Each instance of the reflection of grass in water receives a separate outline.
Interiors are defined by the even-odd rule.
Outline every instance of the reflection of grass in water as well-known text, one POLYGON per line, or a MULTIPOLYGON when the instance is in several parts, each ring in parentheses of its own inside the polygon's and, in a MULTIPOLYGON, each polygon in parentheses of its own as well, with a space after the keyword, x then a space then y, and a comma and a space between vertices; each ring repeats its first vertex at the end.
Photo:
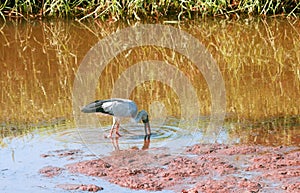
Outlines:
MULTIPOLYGON (((191 25, 188 31, 200 39, 209 43, 208 47, 216 58, 219 64, 225 80, 227 96, 227 107, 230 117, 240 120, 249 119, 254 120, 258 120, 266 117, 284 115, 294 115, 299 113, 299 108, 296 104, 300 104, 299 93, 299 60, 297 56, 299 53, 298 45, 295 39, 299 39, 299 35, 297 31, 291 31, 289 35, 277 31, 275 35, 272 30, 280 28, 282 30, 292 24, 279 22, 270 23, 264 22, 258 22, 254 27, 252 23, 222 23, 213 27, 205 23, 201 31, 197 25, 191 25), (206 26, 209 30, 203 30, 206 26), (291 44, 285 42, 291 42, 291 44)), ((202 106, 201 113, 206 114, 210 114, 210 98, 209 93, 200 72, 196 71, 194 66, 184 57, 165 49, 155 48, 148 47, 133 49, 128 57, 135 59, 126 58, 121 55, 108 66, 104 74, 104 78, 107 77, 106 81, 101 81, 99 89, 104 88, 109 88, 108 93, 113 86, 113 82, 117 79, 119 75, 133 63, 136 63, 141 60, 157 59, 166 61, 175 66, 185 73, 197 89, 197 93, 201 101, 202 106)), ((98 96, 103 96, 107 90, 103 89, 99 92, 98 96)))
POLYGON ((300 142, 300 129, 299 131, 300 125, 300 116, 291 116, 287 117, 279 117, 262 120, 260 122, 250 123, 236 124, 229 130, 231 138, 235 139, 239 138, 241 143, 257 144, 266 145, 276 146, 281 145, 290 145, 299 146, 300 142))
POLYGON ((58 118, 47 121, 41 121, 33 123, 12 123, 14 122, 8 123, 10 122, 0 124, 0 147, 3 147, 7 145, 5 144, 15 137, 25 136, 31 132, 38 130, 42 132, 39 132, 39 136, 46 135, 56 132, 60 130, 64 130, 67 128, 74 127, 74 125, 63 118, 58 118), (3 141, 4 138, 9 141, 3 141))
MULTIPOLYGON (((18 53, 17 57, 12 56, 4 63, 7 63, 4 74, 4 84, 2 93, 3 113, 3 121, 29 122, 41 120, 47 120, 56 117, 66 116, 67 109, 70 110, 71 81, 74 76, 74 63, 76 66, 76 56, 69 51, 66 45, 69 39, 69 34, 64 34, 62 30, 62 26, 57 26, 63 23, 57 23, 43 26, 38 30, 43 30, 44 36, 40 37, 33 33, 35 29, 33 26, 20 28, 16 26, 15 35, 18 46, 13 42, 7 42, 8 46, 14 48, 13 53, 18 53)), ((69 112, 69 117, 71 112, 69 112)))
MULTIPOLYGON (((197 68, 188 61, 185 57, 164 48, 150 47, 144 47, 142 48, 135 48, 130 51, 130 55, 124 54, 119 55, 117 59, 113 60, 110 64, 107 65, 103 72, 102 77, 99 81, 99 86, 97 92, 97 96, 103 98, 108 98, 112 92, 115 82, 123 72, 131 66, 141 61, 156 60, 164 61, 174 66, 182 72, 187 77, 190 82, 189 86, 194 86, 200 99, 205 98, 205 100, 201 100, 201 110, 202 114, 208 114, 210 107, 210 99, 206 82, 197 68)), ((141 108, 148 109, 149 104, 153 101, 159 101, 165 104, 170 114, 168 115, 176 116, 180 116, 181 111, 177 108, 180 102, 178 97, 172 88, 172 85, 166 85, 157 80, 153 80, 144 83, 140 85, 138 84, 133 92, 128 95, 137 102, 141 108)), ((140 73, 138 72, 127 78, 126 82, 133 82, 139 78, 140 73)), ((191 98, 186 94, 191 94, 182 89, 182 92, 186 99, 191 98)), ((147 73, 151 74, 152 73, 145 68, 143 68, 143 73, 147 73)), ((190 114, 197 114, 197 112, 190 112, 190 114)), ((167 77, 170 74, 166 74, 167 77)), ((177 74, 178 78, 179 74, 177 74)))
POLYGON ((233 27, 228 25, 224 28, 221 26, 220 32, 228 35, 221 36, 216 40, 212 40, 211 45, 213 49, 213 53, 222 53, 222 55, 216 55, 216 59, 220 61, 219 64, 224 64, 225 68, 221 67, 225 77, 227 97, 228 96, 227 104, 232 114, 238 115, 238 119, 250 118, 253 119, 260 119, 264 117, 292 114, 299 114, 299 107, 294 105, 299 103, 299 69, 299 60, 297 57, 299 54, 298 46, 294 39, 299 40, 299 33, 295 30, 291 30, 291 34, 280 33, 286 27, 290 26, 289 22, 284 23, 278 22, 263 22, 257 22, 255 26, 248 23, 242 24, 238 23, 234 25, 244 25, 240 30, 228 30, 233 27))
MULTIPOLYGON (((254 21, 245 20, 237 22, 211 22, 195 23, 191 25, 184 25, 180 27, 198 38, 211 52, 219 65, 225 81, 226 86, 228 119, 236 121, 260 121, 266 118, 282 116, 288 117, 299 114, 300 90, 299 25, 288 20, 254 21)), ((21 23, 13 23, 13 28, 6 26, 2 31, 1 42, 5 42, 0 49, 5 55, 1 69, 1 122, 28 123, 51 120, 56 117, 65 117, 65 119, 72 119, 72 84, 76 70, 86 51, 96 43, 96 41, 116 30, 125 27, 125 24, 87 23, 78 25, 73 23, 51 21, 32 25, 21 23)), ((99 82, 99 88, 96 92, 98 98, 106 98, 110 97, 112 87, 122 72, 132 65, 140 61, 153 59, 165 61, 181 70, 189 79, 191 83, 196 89, 201 105, 200 111, 202 115, 210 115, 210 95, 206 83, 201 74, 184 56, 167 49, 148 46, 149 47, 136 48, 121 54, 107 65, 99 82)), ((132 99, 136 100, 139 106, 147 110, 149 102, 159 100, 165 104, 169 115, 180 117, 180 110, 173 103, 179 104, 176 94, 167 86, 155 81, 150 81, 136 87, 131 95, 132 99)))

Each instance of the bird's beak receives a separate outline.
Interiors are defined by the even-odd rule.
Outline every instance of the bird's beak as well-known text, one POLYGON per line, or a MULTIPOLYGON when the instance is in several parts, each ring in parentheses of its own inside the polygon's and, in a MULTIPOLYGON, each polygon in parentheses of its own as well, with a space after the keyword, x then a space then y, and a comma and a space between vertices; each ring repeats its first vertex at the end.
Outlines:
POLYGON ((146 136, 149 136, 150 138, 151 132, 150 126, 149 122, 148 122, 144 124, 145 126, 145 132, 146 136))

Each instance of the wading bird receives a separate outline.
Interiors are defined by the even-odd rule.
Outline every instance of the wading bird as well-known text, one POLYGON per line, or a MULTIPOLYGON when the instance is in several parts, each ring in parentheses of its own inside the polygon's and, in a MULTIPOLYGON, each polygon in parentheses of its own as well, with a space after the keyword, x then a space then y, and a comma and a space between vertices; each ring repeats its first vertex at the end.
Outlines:
POLYGON ((145 139, 146 137, 150 138, 151 132, 148 116, 148 113, 144 110, 142 110, 138 112, 137 105, 132 100, 126 99, 117 98, 113 98, 111 99, 101 100, 97 100, 85 106, 81 109, 82 112, 87 113, 100 113, 107 114, 113 116, 113 123, 110 132, 110 137, 112 137, 114 131, 114 129, 117 136, 121 136, 119 133, 120 122, 122 118, 127 117, 134 118, 135 122, 139 122, 141 121, 141 119, 144 124, 145 132, 145 139))

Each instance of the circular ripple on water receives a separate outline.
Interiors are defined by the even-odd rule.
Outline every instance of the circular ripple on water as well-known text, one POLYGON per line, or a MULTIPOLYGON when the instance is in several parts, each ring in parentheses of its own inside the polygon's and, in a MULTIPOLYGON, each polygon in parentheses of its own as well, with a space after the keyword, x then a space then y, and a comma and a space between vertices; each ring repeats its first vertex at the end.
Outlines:
MULTIPOLYGON (((182 132, 183 132, 179 127, 171 126, 165 126, 153 125, 152 123, 151 128, 151 140, 155 141, 168 140, 173 140, 179 137, 182 132)), ((134 126, 128 125, 121 129, 120 128, 120 133, 124 135, 122 135, 122 140, 124 143, 131 142, 135 142, 138 140, 144 139, 145 135, 144 127, 142 126, 134 126)), ((110 131, 105 131, 108 132, 110 131)))
MULTIPOLYGON (((118 138, 111 138, 107 137, 110 132, 110 125, 100 128, 87 128, 79 129, 79 134, 82 141, 95 155, 106 155, 111 152, 117 149, 122 150, 133 148, 142 149, 144 146, 145 133, 143 125, 137 125, 123 124, 119 131, 122 136, 118 138)), ((151 135, 149 147, 152 148, 166 148, 173 147, 179 139, 187 133, 187 131, 178 127, 174 126, 165 125, 161 126, 162 125, 151 124, 151 135), (172 145, 167 145, 170 143, 172 145)))

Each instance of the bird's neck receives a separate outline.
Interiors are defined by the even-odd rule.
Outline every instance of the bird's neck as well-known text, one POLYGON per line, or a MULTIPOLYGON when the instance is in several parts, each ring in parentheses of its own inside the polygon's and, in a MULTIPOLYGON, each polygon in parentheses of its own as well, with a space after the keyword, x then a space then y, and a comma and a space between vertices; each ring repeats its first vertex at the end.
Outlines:
POLYGON ((136 118, 135 116, 135 121, 138 122, 142 121, 140 120, 144 120, 148 119, 148 115, 146 111, 142 110, 137 114, 136 118))

